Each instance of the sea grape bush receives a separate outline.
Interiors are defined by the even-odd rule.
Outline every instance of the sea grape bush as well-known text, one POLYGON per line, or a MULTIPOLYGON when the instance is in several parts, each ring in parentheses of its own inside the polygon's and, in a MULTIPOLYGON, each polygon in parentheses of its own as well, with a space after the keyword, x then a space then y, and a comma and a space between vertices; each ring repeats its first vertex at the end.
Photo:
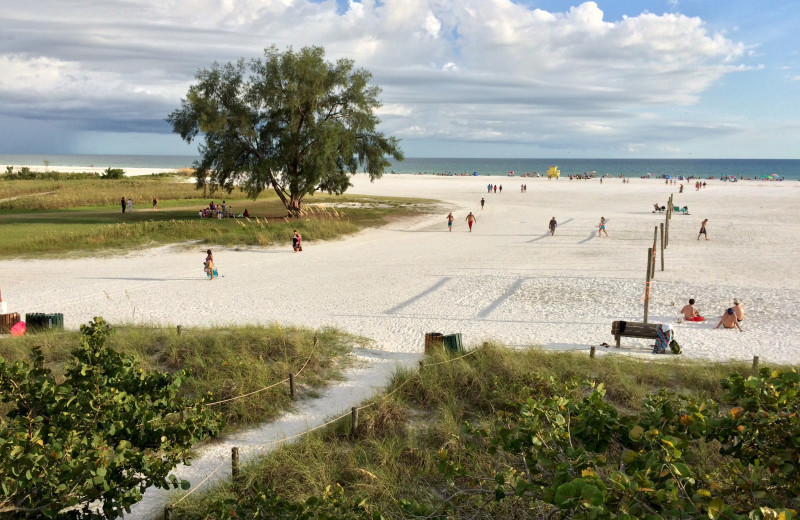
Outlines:
POLYGON ((188 482, 177 480, 170 472, 178 462, 185 462, 190 448, 201 439, 216 435, 222 426, 219 415, 205 408, 204 399, 191 403, 177 395, 181 383, 189 374, 185 370, 170 374, 143 372, 134 361, 103 345, 111 327, 100 317, 81 327, 81 346, 72 352, 73 359, 60 383, 45 365, 41 350, 34 349, 31 363, 19 362, 12 365, 0 357, 0 398, 14 406, 6 416, 0 418, 0 516, 15 518, 114 518, 129 510, 148 486, 188 488, 188 482))
MULTIPOLYGON (((647 398, 639 415, 622 415, 604 399, 603 385, 588 385, 584 390, 573 384, 548 382, 561 390, 545 398, 531 397, 519 403, 516 412, 501 412, 491 426, 480 428, 465 424, 458 453, 440 452, 440 469, 452 487, 452 495, 433 517, 491 517, 484 512, 497 510, 499 502, 511 502, 518 517, 652 519, 680 518, 771 519, 793 519, 799 504, 798 453, 800 438, 797 391, 799 378, 797 372, 761 370, 756 376, 746 377, 734 373, 721 382, 726 391, 722 410, 716 403, 661 391, 647 398), (494 456, 491 468, 485 468, 485 459, 477 456, 482 449, 494 456), (713 468, 707 461, 708 453, 717 453, 713 468)), ((407 512, 420 509, 419 504, 405 503, 407 512)))

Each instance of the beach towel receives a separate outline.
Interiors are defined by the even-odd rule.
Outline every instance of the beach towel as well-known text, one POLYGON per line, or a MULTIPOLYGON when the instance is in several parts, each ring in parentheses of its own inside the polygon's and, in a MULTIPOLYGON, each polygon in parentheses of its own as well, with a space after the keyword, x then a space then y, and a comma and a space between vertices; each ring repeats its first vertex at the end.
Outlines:
POLYGON ((665 323, 659 325, 657 329, 657 336, 653 351, 654 354, 666 353, 667 348, 670 346, 670 342, 673 340, 673 331, 670 325, 665 323))

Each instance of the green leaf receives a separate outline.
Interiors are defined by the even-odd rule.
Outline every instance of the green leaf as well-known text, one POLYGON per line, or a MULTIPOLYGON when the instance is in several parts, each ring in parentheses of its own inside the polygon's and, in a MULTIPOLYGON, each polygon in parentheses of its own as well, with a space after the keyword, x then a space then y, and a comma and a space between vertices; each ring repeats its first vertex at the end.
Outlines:
POLYGON ((723 501, 719 498, 714 498, 711 502, 708 507, 708 517, 712 520, 716 520, 722 517, 722 512, 724 511, 725 505, 723 501))

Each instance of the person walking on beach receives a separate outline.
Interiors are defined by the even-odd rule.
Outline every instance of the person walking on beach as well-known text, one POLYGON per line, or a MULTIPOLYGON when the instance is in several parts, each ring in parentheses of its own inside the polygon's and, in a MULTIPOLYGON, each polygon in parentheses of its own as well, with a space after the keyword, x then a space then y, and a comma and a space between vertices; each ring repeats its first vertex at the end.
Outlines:
POLYGON ((154 197, 152 202, 153 210, 158 210, 158 201, 156 197, 154 197))
POLYGON ((480 202, 481 208, 482 211, 484 208, 485 203, 485 199, 483 198, 482 197, 480 202))
POLYGON ((454 217, 452 213, 453 212, 450 212, 447 217, 448 229, 448 231, 452 232, 452 226, 454 221, 454 217))
POLYGON ((472 212, 470 212, 466 218, 465 220, 467 221, 470 233, 472 230, 473 225, 477 220, 475 216, 474 216, 472 212))
POLYGON ((701 235, 705 235, 705 240, 708 240, 706 225, 708 221, 708 219, 704 219, 702 223, 701 222, 701 226, 697 239, 699 241, 701 235))
POLYGON ((605 218, 601 216, 600 222, 598 228, 598 237, 600 237, 603 232, 607 238, 608 236, 605 226, 605 218))
POLYGON ((302 238, 299 232, 295 229, 293 232, 293 239, 292 237, 293 248, 294 252, 302 251, 302 238))
POLYGON ((744 332, 743 331, 736 318, 733 308, 728 308, 721 318, 719 322, 715 328, 716 329, 722 326, 727 329, 737 328, 740 332, 744 332))
POLYGON ((128 198, 127 201, 127 209, 128 213, 132 213, 133 209, 133 202, 131 198, 128 198))
POLYGON ((490 184, 492 183, 488 184, 487 189, 487 193, 491 193, 492 191, 492 184, 490 184))
POLYGON ((126 212, 126 208, 127 204, 125 198, 126 197, 122 197, 120 202, 121 204, 122 212, 123 214, 126 212))
POLYGON ((548 225, 551 235, 552 237, 557 227, 557 222, 555 217, 553 216, 548 225))
POLYGON ((213 280, 215 271, 212 252, 209 248, 207 251, 207 256, 204 263, 204 270, 210 280, 213 280))
POLYGON ((497 193, 497 185, 494 185, 493 189, 495 194, 497 193))

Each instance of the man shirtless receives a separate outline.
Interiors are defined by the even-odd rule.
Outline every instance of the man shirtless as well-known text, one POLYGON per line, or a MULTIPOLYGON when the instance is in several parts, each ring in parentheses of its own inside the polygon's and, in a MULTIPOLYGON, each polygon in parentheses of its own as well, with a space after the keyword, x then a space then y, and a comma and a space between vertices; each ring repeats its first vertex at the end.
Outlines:
POLYGON ((473 224, 474 223, 478 220, 475 217, 472 212, 470 212, 466 218, 465 220, 466 220, 468 224, 469 230, 471 233, 473 224))
POLYGON ((693 299, 689 299, 689 304, 683 307, 681 311, 686 321, 692 321, 699 322, 704 320, 695 307, 694 308, 695 299, 691 298, 693 299))
POLYGON ((741 333, 743 330, 740 326, 736 318, 733 308, 728 308, 721 318, 718 324, 715 329, 721 327, 719 326, 724 326, 724 328, 729 329, 737 328, 741 333))
POLYGON ((735 298, 733 301, 734 305, 732 308, 736 317, 738 322, 739 322, 743 321, 744 316, 744 312, 743 308, 738 299, 735 298))

